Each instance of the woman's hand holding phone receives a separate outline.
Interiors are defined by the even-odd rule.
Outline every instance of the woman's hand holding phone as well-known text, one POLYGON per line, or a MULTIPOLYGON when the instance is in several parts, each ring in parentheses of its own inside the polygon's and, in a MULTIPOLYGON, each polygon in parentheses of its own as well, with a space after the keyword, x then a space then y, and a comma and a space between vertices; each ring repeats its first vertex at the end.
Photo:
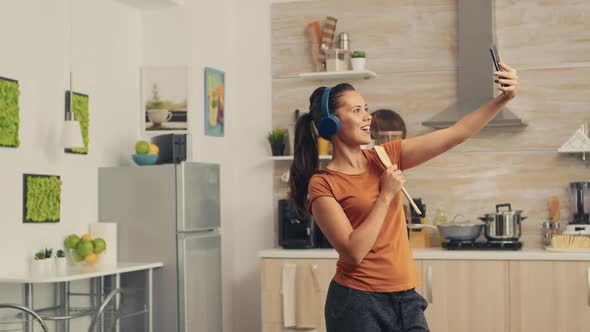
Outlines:
POLYGON ((490 48, 490 51, 495 68, 494 76, 496 76, 495 82, 500 84, 499 90, 501 91, 509 97, 513 98, 516 94, 517 89, 518 81, 517 71, 508 65, 501 62, 494 48, 490 48))

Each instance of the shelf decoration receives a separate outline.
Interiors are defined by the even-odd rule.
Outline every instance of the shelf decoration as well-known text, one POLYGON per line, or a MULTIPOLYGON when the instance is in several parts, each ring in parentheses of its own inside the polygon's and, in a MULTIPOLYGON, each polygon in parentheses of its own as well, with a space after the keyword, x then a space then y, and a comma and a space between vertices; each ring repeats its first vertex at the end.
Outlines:
POLYGON ((5 147, 11 147, 15 148, 20 145, 19 136, 19 99, 20 93, 18 81, 11 79, 0 77, 0 146, 5 147))
POLYGON ((206 136, 213 136, 224 137, 225 110, 224 108, 225 102, 225 72, 221 70, 208 67, 205 67, 204 74, 204 85, 205 89, 204 94, 205 103, 204 108, 204 132, 206 136))
POLYGON ((589 138, 590 130, 590 124, 584 124, 579 127, 569 139, 558 149, 558 152, 563 153, 583 153, 583 160, 585 160, 585 153, 590 153, 590 136, 589 138))
MULTIPOLYGON (((74 113, 74 117, 80 124, 81 133, 84 145, 84 148, 67 148, 63 150, 68 153, 79 154, 88 154, 89 138, 89 97, 88 95, 76 92, 72 92, 72 112, 74 113)), ((65 94, 65 109, 66 113, 70 108, 69 90, 65 94)))
POLYGON ((59 176, 53 175, 23 174, 23 223, 55 223, 60 221, 61 188, 62 182, 59 176))
POLYGON ((141 100, 142 104, 141 108, 142 130, 145 133, 154 132, 152 133, 171 132, 186 133, 188 129, 188 114, 187 110, 188 90, 188 67, 184 65, 175 65, 169 66, 144 66, 141 70, 141 89, 142 93, 141 100))

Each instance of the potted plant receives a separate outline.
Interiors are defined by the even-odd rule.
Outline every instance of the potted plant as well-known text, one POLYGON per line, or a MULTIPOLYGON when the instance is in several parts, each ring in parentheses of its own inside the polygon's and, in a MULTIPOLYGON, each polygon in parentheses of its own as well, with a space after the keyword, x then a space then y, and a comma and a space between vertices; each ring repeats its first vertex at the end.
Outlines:
POLYGON ((271 131, 267 134, 267 139, 271 146, 272 155, 275 156, 282 156, 284 152, 285 145, 284 143, 284 139, 286 134, 286 130, 284 129, 275 129, 271 131))
POLYGON ((61 249, 56 252, 55 263, 55 271, 60 274, 65 274, 67 270, 67 260, 65 256, 65 252, 61 249))
POLYGON ((365 70, 366 66, 366 55, 365 51, 360 50, 356 50, 351 53, 351 60, 352 70, 355 71, 360 71, 365 70))
POLYGON ((45 275, 53 273, 53 261, 49 259, 52 257, 53 249, 46 249, 35 252, 34 258, 31 264, 31 270, 32 274, 39 275, 45 275))

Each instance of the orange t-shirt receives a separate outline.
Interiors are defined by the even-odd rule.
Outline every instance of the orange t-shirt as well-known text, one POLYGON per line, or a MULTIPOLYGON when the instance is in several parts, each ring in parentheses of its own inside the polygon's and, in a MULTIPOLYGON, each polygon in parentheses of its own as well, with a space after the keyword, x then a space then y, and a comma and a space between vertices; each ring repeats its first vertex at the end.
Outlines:
MULTIPOLYGON (((347 287, 366 291, 379 292, 393 292, 416 288, 419 284, 419 278, 408 240, 401 192, 398 192, 390 204, 379 234, 372 248, 359 265, 355 266, 346 262, 340 257, 337 263, 337 269, 333 280, 347 287)), ((380 192, 380 177, 385 168, 374 150, 361 150, 368 161, 368 170, 360 174, 351 175, 323 168, 321 172, 312 176, 309 185, 310 208, 316 198, 324 196, 334 197, 341 206, 354 229, 360 225, 368 216, 380 192)), ((393 164, 401 165, 401 140, 396 140, 383 145, 393 164)))

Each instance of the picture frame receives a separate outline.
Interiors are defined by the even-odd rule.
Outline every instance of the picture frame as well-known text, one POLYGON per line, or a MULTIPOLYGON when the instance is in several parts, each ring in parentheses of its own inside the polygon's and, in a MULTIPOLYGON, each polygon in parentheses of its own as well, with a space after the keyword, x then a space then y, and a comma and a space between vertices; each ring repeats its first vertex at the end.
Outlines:
POLYGON ((141 123, 142 131, 146 133, 155 132, 153 133, 171 132, 186 133, 188 129, 188 66, 143 66, 141 70, 141 123))
POLYGON ((19 134, 20 120, 20 109, 19 105, 20 87, 18 81, 10 78, 0 77, 0 147, 17 148, 20 146, 19 134))
POLYGON ((225 73, 221 70, 209 67, 205 67, 204 74, 204 130, 205 136, 211 136, 224 137, 225 110, 225 73))
POLYGON ((23 223, 56 223, 60 222, 61 195, 61 188, 62 182, 59 175, 23 174, 23 223), (38 199, 40 195, 44 195, 42 199, 38 199))

